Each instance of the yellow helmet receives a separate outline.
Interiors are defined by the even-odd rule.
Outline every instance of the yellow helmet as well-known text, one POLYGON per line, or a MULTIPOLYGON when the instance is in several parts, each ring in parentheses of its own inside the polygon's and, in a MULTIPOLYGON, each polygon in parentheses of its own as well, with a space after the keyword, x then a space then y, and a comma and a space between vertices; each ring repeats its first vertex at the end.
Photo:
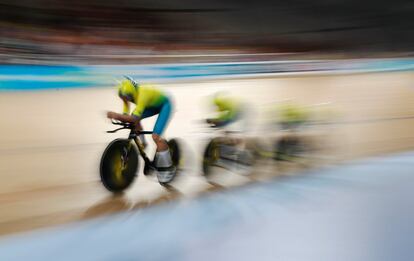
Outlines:
POLYGON ((223 92, 219 92, 214 95, 213 100, 214 105, 218 107, 219 109, 223 109, 228 108, 226 109, 232 108, 236 108, 240 103, 240 101, 236 98, 231 96, 227 93, 223 92))
POLYGON ((126 77, 126 79, 121 82, 118 86, 118 94, 120 97, 125 99, 131 102, 135 102, 135 98, 137 95, 138 85, 132 78, 128 77, 126 77))
POLYGON ((227 102, 225 101, 231 100, 230 97, 223 92, 218 92, 214 94, 213 98, 213 102, 216 106, 220 106, 222 104, 227 102))

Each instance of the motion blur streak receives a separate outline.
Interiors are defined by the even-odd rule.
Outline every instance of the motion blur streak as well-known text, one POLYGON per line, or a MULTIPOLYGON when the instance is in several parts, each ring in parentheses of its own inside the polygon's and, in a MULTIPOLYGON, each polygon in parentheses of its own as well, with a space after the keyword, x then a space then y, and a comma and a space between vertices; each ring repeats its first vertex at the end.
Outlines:
MULTIPOLYGON (((232 0, 87 0, 0 0, 0 236, 0 260, 337 260, 413 260, 413 209, 414 95, 414 36, 413 1, 265 0, 248 1, 232 0), (140 98, 149 101, 142 115, 162 114, 161 123, 170 122, 162 137, 169 140, 168 146, 156 136, 160 167, 152 163, 155 147, 150 136, 146 148, 130 131, 109 132, 116 124, 132 130, 135 125, 109 121, 107 117, 133 122, 137 118, 120 114, 127 100, 134 101, 140 98), (122 80, 123 90, 119 93, 115 87, 122 80), (146 151, 146 161, 136 159, 146 151), (158 174, 149 176, 149 169, 158 174)), ((143 119, 144 130, 152 131, 156 117, 143 119)))
MULTIPOLYGON (((0 107, 2 122, 0 172, 2 179, 7 181, 0 184, 2 195, 0 233, 8 233, 70 221, 124 209, 139 207, 183 195, 195 195, 204 190, 208 190, 209 186, 200 175, 202 153, 208 138, 213 135, 195 123, 209 115, 209 97, 219 91, 226 91, 249 102, 255 113, 254 128, 249 136, 258 140, 259 152, 272 151, 274 142, 287 133, 279 130, 276 124, 278 120, 274 107, 287 102, 305 107, 315 112, 308 126, 295 131, 295 135, 309 138, 319 149, 301 160, 301 164, 309 166, 389 152, 412 149, 414 145, 413 138, 414 93, 411 86, 413 72, 397 72, 384 74, 333 75, 284 78, 252 79, 178 83, 160 85, 164 89, 171 93, 175 99, 176 107, 174 117, 166 134, 167 137, 181 137, 187 146, 184 174, 173 184, 179 192, 171 196, 169 191, 161 188, 149 179, 141 176, 126 197, 129 203, 124 206, 117 200, 110 199, 97 182, 99 159, 105 146, 112 139, 126 134, 112 135, 103 132, 111 127, 104 118, 103 110, 121 110, 113 89, 104 88, 72 90, 57 90, 26 93, 10 92, 0 94, 0 107), (109 208, 103 207, 93 210, 99 204, 109 208), (17 122, 15 114, 20 117, 17 122)), ((297 164, 286 162, 274 163, 265 157, 256 164, 255 176, 250 177, 259 180, 280 175, 285 172, 297 168, 297 164)), ((243 183, 250 178, 224 175, 216 183, 226 186, 243 183)), ((144 127, 152 126, 153 119, 144 121, 144 127)))
POLYGON ((412 194, 413 183, 414 153, 409 153, 358 161, 348 165, 298 173, 295 177, 275 180, 266 184, 259 184, 229 191, 221 192, 200 199, 168 204, 141 212, 130 212, 47 230, 15 236, 0 240, 0 260, 43 260, 48 259, 71 260, 248 260, 256 259, 265 260, 397 260, 412 259, 414 255, 411 245, 414 231, 411 221, 414 217, 412 194))
MULTIPOLYGON (((278 0, 259 0, 254 2, 229 0, 225 1, 217 0, 203 1, 199 0, 171 1, 122 1, 96 0, 86 1, 74 0, 69 3, 58 0, 48 0, 17 1, 3 0, 0 3, 0 31, 1 35, 0 50, 3 60, 10 62, 25 62, 36 63, 44 61, 65 62, 81 61, 85 63, 98 62, 155 62, 158 58, 152 57, 140 59, 113 57, 109 59, 103 55, 127 55, 225 53, 254 53, 261 52, 284 53, 301 53, 308 57, 317 56, 340 57, 344 55, 354 57, 384 55, 389 57, 407 55, 412 49, 414 39, 412 35, 412 2, 408 0, 395 0, 391 9, 387 1, 328 1, 316 0, 311 3, 304 1, 289 2, 278 0), (85 60, 79 56, 85 54, 90 56, 85 60), (69 57, 56 56, 64 54, 69 57)), ((177 62, 178 58, 166 60, 177 62)), ((212 61, 208 57, 202 61, 212 61)), ((252 59, 246 56, 239 59, 252 59)))

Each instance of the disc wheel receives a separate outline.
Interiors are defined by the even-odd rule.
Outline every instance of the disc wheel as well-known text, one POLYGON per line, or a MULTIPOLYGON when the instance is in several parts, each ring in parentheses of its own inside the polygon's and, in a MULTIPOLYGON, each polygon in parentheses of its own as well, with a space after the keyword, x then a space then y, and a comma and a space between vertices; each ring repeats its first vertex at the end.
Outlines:
POLYGON ((169 147, 169 149, 171 156, 172 161, 174 166, 178 168, 180 166, 181 160, 181 151, 178 143, 176 139, 172 139, 167 142, 169 147))
POLYGON ((136 177, 136 173, 138 168, 138 153, 136 148, 130 140, 124 139, 116 139, 109 144, 105 150, 102 156, 100 164, 100 174, 101 180, 105 188, 110 191, 114 193, 118 193, 128 188, 133 182, 136 177))
POLYGON ((172 139, 167 142, 167 143, 169 147, 169 151, 171 156, 171 159, 173 164, 173 168, 175 168, 175 172, 171 179, 166 182, 163 182, 159 181, 159 183, 163 186, 164 186, 168 187, 170 183, 174 180, 179 170, 180 161, 181 157, 180 152, 180 148, 177 141, 178 140, 172 139))

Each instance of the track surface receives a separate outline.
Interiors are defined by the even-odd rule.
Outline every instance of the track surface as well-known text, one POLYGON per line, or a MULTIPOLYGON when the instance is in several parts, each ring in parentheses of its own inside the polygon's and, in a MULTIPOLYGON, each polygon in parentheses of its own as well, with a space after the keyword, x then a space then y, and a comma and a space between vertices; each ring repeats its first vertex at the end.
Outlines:
POLYGON ((414 203, 412 199, 414 185, 414 152, 396 155, 354 162, 347 165, 302 172, 295 176, 278 179, 265 183, 214 193, 207 197, 166 204, 143 211, 134 211, 13 237, 0 240, 0 260, 184 260, 412 260, 414 253, 411 246, 414 239, 413 233, 414 203))
MULTIPOLYGON (((186 167, 181 178, 174 184, 174 190, 170 191, 158 185, 153 179, 140 176, 130 191, 122 198, 113 198, 99 185, 98 174, 99 157, 110 140, 127 134, 110 135, 103 132, 113 127, 104 118, 104 110, 120 110, 121 106, 113 90, 105 88, 78 90, 61 90, 30 92, 10 92, 0 94, 0 116, 1 120, 0 155, 0 234, 4 235, 59 224, 83 220, 116 212, 140 209, 178 198, 191 198, 212 189, 200 176, 200 155, 207 139, 211 134, 206 134, 193 122, 206 117, 207 96, 222 90, 232 92, 251 102, 258 112, 256 127, 265 122, 267 106, 288 99, 307 105, 330 102, 339 113, 343 122, 315 132, 324 137, 325 144, 336 149, 328 151, 330 156, 346 160, 381 153, 414 149, 414 91, 412 85, 414 74, 410 72, 399 73, 316 76, 279 78, 192 82, 160 85, 174 96, 176 103, 176 112, 169 128, 168 137, 180 137, 186 141, 186 167)), ((285 171, 267 164, 255 173, 266 178, 283 175, 285 171)), ((223 185, 230 186, 246 183, 250 180, 242 177, 232 177, 223 185)), ((143 126, 151 126, 153 120, 149 119, 143 126)))

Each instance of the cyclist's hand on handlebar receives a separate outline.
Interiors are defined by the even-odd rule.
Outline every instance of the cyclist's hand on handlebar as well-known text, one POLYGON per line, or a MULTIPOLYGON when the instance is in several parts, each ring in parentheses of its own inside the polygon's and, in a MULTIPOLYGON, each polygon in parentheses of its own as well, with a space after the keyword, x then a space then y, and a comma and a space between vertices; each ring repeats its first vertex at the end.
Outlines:
POLYGON ((127 122, 124 118, 123 120, 124 115, 114 112, 108 111, 107 114, 107 118, 111 119, 113 121, 127 122))
POLYGON ((107 118, 112 119, 117 119, 117 113, 110 111, 108 111, 107 114, 107 118))
POLYGON ((217 120, 213 119, 206 119, 206 123, 210 126, 208 127, 211 127, 213 128, 217 126, 217 120))

